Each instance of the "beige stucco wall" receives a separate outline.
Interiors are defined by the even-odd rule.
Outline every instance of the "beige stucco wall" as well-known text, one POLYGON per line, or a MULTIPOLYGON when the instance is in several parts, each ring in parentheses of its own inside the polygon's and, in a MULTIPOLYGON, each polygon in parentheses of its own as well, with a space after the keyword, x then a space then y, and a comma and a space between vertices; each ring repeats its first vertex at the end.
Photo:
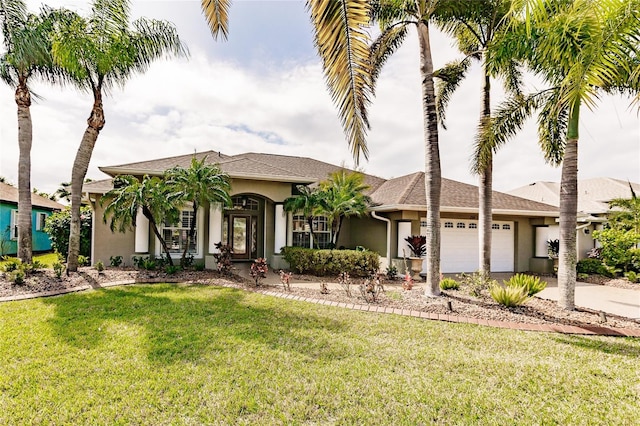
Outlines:
POLYGON ((291 196, 292 185, 289 183, 262 181, 239 179, 233 179, 231 195, 244 194, 256 194, 267 198, 275 202, 282 202, 287 198, 291 196))
POLYGON ((100 206, 98 195, 95 202, 91 204, 94 211, 94 219, 93 224, 94 228, 93 239, 93 246, 92 264, 101 259, 107 266, 109 263, 110 256, 122 256, 124 264, 131 267, 131 258, 134 254, 135 240, 135 233, 133 229, 129 230, 124 233, 110 231, 109 222, 105 223, 103 222, 104 207, 100 206))
POLYGON ((362 246, 369 250, 374 251, 382 256, 386 256, 386 223, 369 217, 364 217, 360 218, 354 217, 345 219, 339 238, 338 247, 342 246, 353 249, 357 246, 362 246))

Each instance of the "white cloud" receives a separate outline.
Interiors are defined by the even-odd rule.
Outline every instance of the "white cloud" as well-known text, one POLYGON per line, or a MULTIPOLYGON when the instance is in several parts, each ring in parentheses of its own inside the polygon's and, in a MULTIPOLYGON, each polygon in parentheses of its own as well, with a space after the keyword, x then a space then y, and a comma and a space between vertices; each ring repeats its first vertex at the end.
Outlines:
MULTIPOLYGON (((232 41, 224 49, 225 56, 215 49, 198 10, 198 2, 136 2, 134 9, 151 16, 155 6, 170 19, 183 26, 191 51, 191 59, 155 63, 145 75, 133 77, 122 90, 116 88, 104 101, 106 125, 99 137, 87 176, 94 178, 106 178, 96 167, 213 149, 229 154, 251 151, 307 156, 337 164, 353 164, 334 106, 326 89, 319 63, 310 46, 296 49, 307 53, 296 59, 278 52, 268 61, 259 61, 244 57, 241 50, 236 51, 239 61, 231 58, 235 46, 232 41)), ((360 163, 367 172, 385 177, 398 176, 424 169, 424 146, 418 47, 412 35, 386 66, 380 78, 377 93, 370 110, 371 129, 368 140, 371 161, 360 163)), ((36 91, 46 98, 33 106, 34 140, 32 155, 32 185, 50 193, 62 182, 70 179, 71 166, 92 105, 91 97, 69 88, 62 89, 36 85, 36 91)), ((604 97, 595 112, 584 111, 581 118, 580 177, 607 176, 640 181, 640 123, 635 110, 629 111, 625 99, 604 97)), ((470 183, 476 180, 468 171, 473 139, 479 115, 480 74, 476 66, 452 99, 447 117, 448 130, 439 132, 443 176, 470 183)), ((545 164, 536 142, 535 123, 531 122, 521 134, 496 155, 494 171, 494 189, 506 190, 538 180, 559 180, 560 170, 545 164)), ((0 175, 17 182, 17 126, 12 89, 0 85, 0 175)), ((449 41, 440 34, 433 34, 434 63, 438 67, 457 56, 449 41)), ((269 37, 294 40, 297 36, 282 24, 282 34, 269 37)), ((74 7, 83 2, 58 0, 50 5, 70 4, 74 7)), ((233 29, 238 31, 242 24, 235 22, 233 29)), ((309 44, 308 35, 300 39, 309 44)), ((497 103, 499 95, 497 90, 494 99, 497 103)))

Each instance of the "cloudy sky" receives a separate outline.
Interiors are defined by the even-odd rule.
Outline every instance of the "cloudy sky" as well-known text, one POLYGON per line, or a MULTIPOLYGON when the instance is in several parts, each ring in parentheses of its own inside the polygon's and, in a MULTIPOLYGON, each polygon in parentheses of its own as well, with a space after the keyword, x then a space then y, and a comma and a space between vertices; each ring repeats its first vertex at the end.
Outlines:
MULTIPOLYGON (((123 89, 114 89, 104 101, 106 124, 97 141, 87 177, 101 179, 106 177, 97 167, 211 150, 234 154, 250 151, 309 157, 352 167, 353 162, 334 107, 325 87, 320 64, 314 49, 310 22, 302 0, 237 0, 233 1, 229 41, 213 41, 200 10, 200 2, 191 0, 133 1, 132 18, 143 16, 173 21, 190 51, 190 58, 156 62, 146 74, 133 77, 123 89)), ((387 178, 400 176, 424 169, 424 157, 417 37, 413 34, 388 63, 381 77, 370 115, 372 128, 368 135, 369 161, 362 161, 360 167, 368 173, 387 178)), ((72 88, 58 88, 34 83, 33 90, 43 98, 35 102, 31 109, 33 121, 32 186, 46 192, 54 192, 61 182, 70 180, 72 163, 92 106, 91 97, 72 88)), ((579 178, 606 176, 640 182, 640 121, 636 109, 630 109, 628 98, 602 97, 595 112, 585 111, 581 114, 579 178)), ((476 178, 469 173, 469 159, 479 113, 480 74, 477 65, 451 101, 447 118, 448 130, 440 132, 443 177, 475 184, 476 178)), ((494 189, 505 191, 540 180, 560 180, 560 170, 545 164, 537 144, 535 121, 531 121, 520 135, 498 153, 495 163, 494 189)), ((18 157, 16 110, 12 89, 3 84, 0 88, 0 175, 16 183, 18 157)), ((432 30, 433 55, 436 68, 458 57, 451 40, 432 30)), ((86 15, 89 10, 88 2, 75 0, 48 0, 51 7, 66 6, 86 15)), ((542 89, 543 85, 530 79, 529 90, 542 89)), ((496 81, 493 104, 500 102, 500 92, 496 81)), ((41 2, 29 0, 30 10, 37 11, 41 2)))

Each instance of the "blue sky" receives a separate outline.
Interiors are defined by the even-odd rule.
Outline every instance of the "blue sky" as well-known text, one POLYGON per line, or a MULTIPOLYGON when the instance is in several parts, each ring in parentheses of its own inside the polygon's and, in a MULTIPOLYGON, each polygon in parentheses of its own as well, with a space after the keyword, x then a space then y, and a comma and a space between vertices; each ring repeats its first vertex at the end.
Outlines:
MULTIPOLYGON (((97 167, 210 150, 233 154, 250 151, 305 156, 352 167, 353 163, 336 112, 325 86, 319 60, 314 50, 310 21, 302 1, 234 1, 230 18, 230 39, 226 42, 213 40, 201 14, 199 1, 133 1, 133 17, 143 16, 173 21, 190 50, 191 58, 157 62, 147 73, 128 80, 124 90, 114 89, 104 103, 107 123, 98 140, 87 176, 96 179, 106 178, 97 167)), ((419 58, 416 38, 413 33, 385 67, 370 111, 371 129, 368 139, 370 158, 359 165, 365 172, 388 178, 424 170, 424 150, 420 96, 419 58)), ((85 129, 92 102, 91 97, 72 88, 55 88, 35 83, 33 89, 44 98, 32 106, 34 137, 32 157, 32 186, 48 192, 55 191, 60 182, 68 181, 75 152, 85 129)), ((617 97, 603 97, 596 112, 584 111, 581 117, 579 177, 584 178, 606 176, 640 182, 640 120, 635 109, 629 110, 629 100, 617 97)), ((447 118, 448 130, 440 132, 443 177, 475 184, 476 178, 469 173, 469 159, 479 112, 480 72, 476 65, 451 101, 447 118)), ((493 188, 504 191, 540 180, 560 180, 560 170, 545 164, 537 144, 535 121, 531 120, 523 131, 496 155, 493 188)), ((0 89, 0 175, 17 182, 17 128, 12 89, 2 85, 0 89)), ((451 41, 436 31, 432 31, 433 56, 436 68, 457 57, 451 41)), ((88 2, 75 0, 51 0, 46 3, 54 7, 63 5, 82 12, 88 12, 88 2)), ((544 88, 542 84, 529 77, 529 90, 544 88)), ((502 94, 496 81, 493 102, 499 103, 502 94)), ((28 1, 31 10, 36 11, 41 1, 28 1)))

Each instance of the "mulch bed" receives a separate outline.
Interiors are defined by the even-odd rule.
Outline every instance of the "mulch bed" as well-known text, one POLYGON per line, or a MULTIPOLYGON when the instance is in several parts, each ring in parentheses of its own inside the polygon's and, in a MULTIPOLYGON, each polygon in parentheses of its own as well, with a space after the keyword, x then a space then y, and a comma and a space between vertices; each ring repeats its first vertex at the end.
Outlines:
MULTIPOLYGON (((404 290, 400 281, 387 281, 383 283, 384 291, 380 292, 375 302, 365 300, 359 289, 359 281, 354 279, 350 289, 351 297, 341 288, 331 288, 328 294, 322 294, 320 287, 306 286, 297 286, 296 283, 319 282, 319 278, 293 275, 290 293, 303 297, 328 300, 350 304, 373 304, 386 307, 424 312, 455 315, 486 320, 503 321, 532 324, 548 324, 640 329, 640 321, 607 314, 606 323, 602 323, 600 313, 583 309, 568 311, 558 308, 555 302, 531 297, 523 306, 508 309, 496 303, 486 294, 476 298, 470 295, 467 289, 463 286, 458 290, 443 291, 441 297, 429 298, 424 296, 424 283, 418 284, 411 290, 404 290), (452 312, 448 307, 450 301, 452 312)), ((4 276, 0 276, 0 297, 16 296, 43 292, 60 291, 83 286, 98 288, 103 284, 119 281, 134 280, 138 282, 194 282, 212 285, 222 285, 255 289, 253 282, 237 276, 225 277, 216 272, 208 271, 183 271, 169 275, 164 273, 143 271, 127 268, 107 268, 101 273, 90 267, 85 267, 68 277, 64 275, 61 279, 56 278, 51 270, 40 271, 27 278, 24 284, 18 285, 9 282, 4 276)), ((279 285, 262 286, 258 288, 286 293, 283 286, 279 285)), ((639 285, 626 282, 627 288, 640 289, 639 285)), ((613 285, 622 286, 626 280, 614 280, 613 285)))

